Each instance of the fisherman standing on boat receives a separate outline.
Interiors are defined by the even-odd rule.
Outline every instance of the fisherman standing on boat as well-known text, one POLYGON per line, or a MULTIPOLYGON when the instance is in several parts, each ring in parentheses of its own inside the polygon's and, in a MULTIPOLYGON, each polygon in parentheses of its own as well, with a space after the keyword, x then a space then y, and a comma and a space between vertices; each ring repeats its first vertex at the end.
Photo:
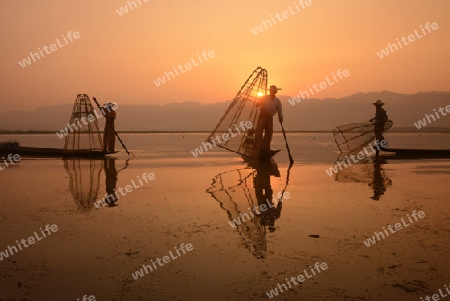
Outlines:
POLYGON ((276 97, 277 90, 282 90, 274 85, 270 85, 270 94, 265 96, 261 100, 256 106, 260 106, 260 114, 256 130, 256 137, 257 145, 261 145, 261 155, 268 155, 270 151, 270 147, 273 134, 273 116, 278 112, 278 118, 281 124, 283 122, 283 118, 281 101, 276 97), (264 136, 262 135, 264 130, 264 136))
POLYGON ((105 117, 105 123, 103 141, 103 152, 108 153, 113 153, 115 150, 115 129, 114 122, 116 118, 116 113, 114 109, 113 104, 108 102, 102 108, 103 114, 105 117))
MULTIPOLYGON (((385 104, 380 100, 377 100, 374 104, 376 108, 376 110, 375 117, 369 121, 374 122, 374 129, 376 142, 374 142, 379 144, 382 140, 385 140, 383 135, 382 133, 384 132, 385 128, 385 124, 388 120, 388 117, 386 111, 381 107, 385 104)), ((377 147, 376 153, 378 156, 379 150, 377 147)))

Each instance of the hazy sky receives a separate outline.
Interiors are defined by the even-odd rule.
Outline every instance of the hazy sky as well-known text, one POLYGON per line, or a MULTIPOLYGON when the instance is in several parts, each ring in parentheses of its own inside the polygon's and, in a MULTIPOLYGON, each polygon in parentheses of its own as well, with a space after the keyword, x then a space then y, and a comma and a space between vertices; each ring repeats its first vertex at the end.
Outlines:
POLYGON ((1 111, 35 108, 41 106, 73 102, 79 92, 97 97, 101 102, 114 101, 120 104, 163 104, 172 102, 197 101, 204 103, 216 102, 232 99, 250 73, 258 66, 264 66, 269 72, 269 83, 283 87, 282 94, 292 96, 314 84, 318 84, 339 69, 348 69, 351 75, 313 95, 318 98, 347 96, 354 93, 387 90, 404 93, 414 93, 418 91, 449 91, 450 25, 450 0, 425 1, 421 0, 312 0, 310 6, 301 7, 300 0, 259 0, 229 1, 196 0, 185 1, 175 0, 158 1, 150 0, 135 0, 138 7, 120 15, 115 11, 128 3, 123 0, 95 1, 59 1, 53 0, 19 1, 3 1, 0 12, 2 53, 0 63, 2 72, 1 89, 1 111), (184 65, 193 59, 197 65, 158 87, 153 83, 173 66, 184 65), (377 55, 380 50, 413 33, 415 29, 421 37, 382 58, 377 55), (40 48, 56 44, 42 57, 24 68, 18 63, 40 48), (277 23, 255 35, 250 31, 264 20, 271 20, 271 14, 277 23), (420 26, 424 27, 427 22, 436 22, 439 28, 424 35, 420 26), (197 57, 204 50, 213 51, 215 56, 201 63, 197 57), (63 38, 70 31, 79 33, 79 37, 66 44, 63 38), (287 11, 283 20, 282 11, 287 11))

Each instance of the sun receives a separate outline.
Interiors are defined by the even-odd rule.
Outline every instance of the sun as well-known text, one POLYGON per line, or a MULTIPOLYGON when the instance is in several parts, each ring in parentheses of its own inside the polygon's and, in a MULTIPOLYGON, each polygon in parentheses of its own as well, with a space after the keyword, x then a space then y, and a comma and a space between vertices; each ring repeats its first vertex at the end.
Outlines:
POLYGON ((261 97, 264 96, 264 93, 260 91, 258 92, 257 93, 257 97, 261 97))

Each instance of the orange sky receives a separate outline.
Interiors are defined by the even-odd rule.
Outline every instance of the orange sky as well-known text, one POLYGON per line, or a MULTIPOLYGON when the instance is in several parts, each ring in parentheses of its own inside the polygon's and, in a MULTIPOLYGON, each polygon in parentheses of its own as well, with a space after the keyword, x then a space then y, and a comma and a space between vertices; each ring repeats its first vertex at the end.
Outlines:
POLYGON ((1 68, 3 74, 0 84, 2 95, 0 111, 31 109, 41 106, 73 102, 79 92, 97 97, 101 102, 114 101, 120 104, 163 104, 172 102, 197 101, 204 103, 216 102, 232 99, 250 73, 258 66, 264 66, 269 72, 269 83, 283 87, 282 95, 295 96, 300 89, 306 90, 309 85, 318 84, 339 69, 349 69, 350 76, 315 94, 317 98, 346 96, 354 93, 387 90, 404 93, 414 93, 418 91, 449 91, 450 21, 448 17, 450 2, 445 0, 425 1, 409 0, 353 0, 339 1, 311 0, 312 4, 303 9, 297 3, 301 0, 262 1, 250 0, 240 1, 172 0, 164 1, 140 0, 140 6, 121 16, 115 11, 128 3, 124 0, 96 1, 68 1, 45 0, 41 1, 9 1, 4 3, 0 12, 2 45, 1 68), (428 22, 436 22, 440 28, 381 59, 375 54, 397 38, 413 34, 428 22), (18 63, 40 47, 49 46, 59 38, 63 45, 62 35, 70 32, 79 31, 79 38, 23 68, 18 63), (176 65, 189 63, 193 59, 200 65, 158 87, 152 82, 176 65), (289 6, 296 12, 295 3, 301 10, 256 35, 249 30, 278 13, 286 12, 289 6), (202 64, 198 63, 197 54, 204 50, 213 50, 215 56, 202 64))

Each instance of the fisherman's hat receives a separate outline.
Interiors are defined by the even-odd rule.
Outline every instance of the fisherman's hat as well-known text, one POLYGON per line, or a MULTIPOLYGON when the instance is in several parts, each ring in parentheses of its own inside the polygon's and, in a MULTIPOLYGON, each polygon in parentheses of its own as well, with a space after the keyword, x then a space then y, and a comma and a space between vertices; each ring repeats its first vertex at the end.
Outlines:
POLYGON ((282 89, 275 86, 276 85, 271 85, 270 87, 270 91, 275 90, 275 91, 282 90, 282 89))
POLYGON ((381 106, 385 104, 380 100, 378 100, 374 103, 373 104, 377 106, 381 106))

